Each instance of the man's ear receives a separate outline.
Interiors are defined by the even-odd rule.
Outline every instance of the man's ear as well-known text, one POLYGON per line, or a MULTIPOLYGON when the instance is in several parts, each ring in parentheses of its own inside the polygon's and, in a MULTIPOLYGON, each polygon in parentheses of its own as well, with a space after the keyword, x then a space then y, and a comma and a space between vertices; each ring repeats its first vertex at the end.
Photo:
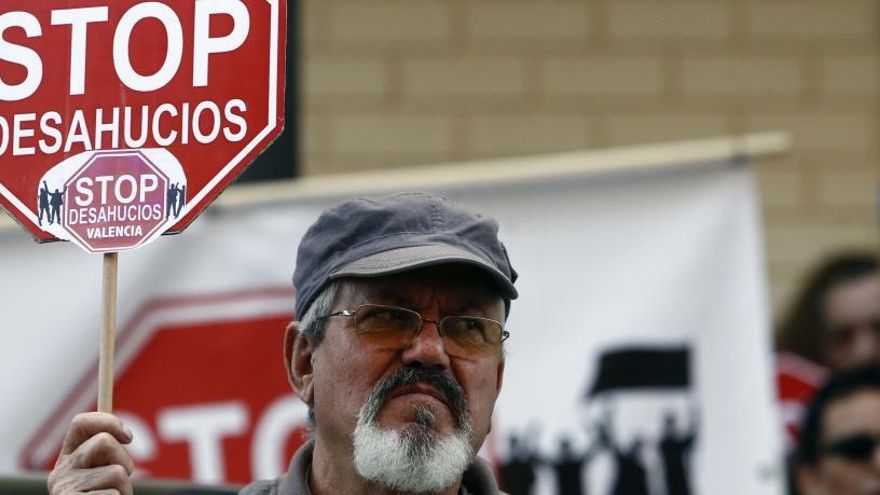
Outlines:
POLYGON ((295 391, 305 403, 311 405, 313 398, 313 380, 312 357, 314 349, 313 341, 310 337, 299 331, 298 322, 292 321, 286 329, 284 340, 284 352, 285 364, 289 382, 295 391))

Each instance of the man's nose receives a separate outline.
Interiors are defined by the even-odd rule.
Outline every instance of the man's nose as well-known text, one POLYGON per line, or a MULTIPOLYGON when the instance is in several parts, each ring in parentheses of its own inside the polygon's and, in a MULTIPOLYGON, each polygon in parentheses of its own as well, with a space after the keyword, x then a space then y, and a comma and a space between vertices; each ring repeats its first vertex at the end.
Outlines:
POLYGON ((418 363, 425 366, 439 366, 443 368, 448 368, 450 362, 448 354, 446 352, 445 345, 439 331, 438 321, 430 320, 424 320, 421 329, 414 337, 410 346, 404 349, 402 358, 405 364, 414 364, 418 363))

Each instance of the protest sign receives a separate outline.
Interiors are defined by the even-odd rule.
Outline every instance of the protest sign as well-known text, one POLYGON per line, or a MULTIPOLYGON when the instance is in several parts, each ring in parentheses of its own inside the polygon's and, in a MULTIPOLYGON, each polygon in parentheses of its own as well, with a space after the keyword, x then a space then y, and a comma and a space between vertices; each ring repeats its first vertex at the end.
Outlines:
POLYGON ((39 241, 68 240, 93 253, 137 248, 163 233, 181 231, 282 131, 286 3, 280 0, 134 1, 86 0, 74 2, 14 0, 5 4, 0 20, 0 204, 39 241))
POLYGON ((105 252, 102 297, 103 310, 98 411, 111 412, 118 251, 138 248, 166 232, 180 232, 281 132, 283 124, 286 30, 286 3, 281 0, 142 1, 132 0, 28 1, 6 1, 0 19, 0 204, 39 241, 68 240, 89 252, 105 252))

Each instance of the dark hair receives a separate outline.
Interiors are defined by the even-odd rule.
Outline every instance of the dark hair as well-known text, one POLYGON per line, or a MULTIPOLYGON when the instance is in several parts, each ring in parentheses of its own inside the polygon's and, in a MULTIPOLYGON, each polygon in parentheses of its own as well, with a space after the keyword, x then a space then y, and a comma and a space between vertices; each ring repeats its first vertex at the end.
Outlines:
POLYGON ((828 258, 811 273, 777 329, 777 346, 779 350, 792 352, 818 363, 825 363, 821 350, 822 343, 821 339, 825 324, 824 313, 825 300, 828 293, 833 286, 865 277, 878 270, 878 261, 875 255, 865 252, 844 252, 828 258))
POLYGON ((874 390, 880 392, 880 367, 869 367, 859 368, 834 375, 820 388, 811 401, 803 420, 796 455, 798 464, 816 465, 820 457, 820 443, 822 435, 822 422, 824 414, 835 401, 861 391, 874 390))

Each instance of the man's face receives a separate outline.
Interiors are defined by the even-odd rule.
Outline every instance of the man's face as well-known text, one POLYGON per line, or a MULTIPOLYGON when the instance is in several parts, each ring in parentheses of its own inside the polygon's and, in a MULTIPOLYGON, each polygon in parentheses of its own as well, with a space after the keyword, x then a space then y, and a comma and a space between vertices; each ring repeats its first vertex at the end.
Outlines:
POLYGON ((835 450, 833 446, 842 444, 844 440, 852 440, 864 435, 875 438, 880 438, 880 390, 861 390, 833 401, 824 413, 822 420, 822 437, 820 441, 820 447, 823 451, 816 466, 802 468, 800 479, 801 490, 806 495, 880 495, 880 449, 875 448, 867 459, 855 459, 835 450))
MULTIPOLYGON (((435 323, 426 322, 412 344, 403 349, 385 349, 368 336, 356 334, 354 317, 333 317, 328 320, 323 342, 314 350, 312 361, 314 381, 313 405, 315 410, 317 439, 332 445, 350 446, 358 415, 376 384, 404 368, 433 369, 447 376, 462 389, 471 425, 470 444, 474 451, 478 450, 490 428, 491 416, 502 381, 503 364, 500 353, 475 358, 453 357, 447 353, 435 323)), ((473 269, 452 264, 390 276, 367 279, 346 279, 340 284, 333 311, 352 310, 363 304, 382 304, 415 310, 425 319, 437 320, 450 315, 478 316, 504 321, 504 305, 495 288, 473 269)), ((420 422, 418 411, 427 409, 436 417, 432 427, 438 438, 454 435, 458 431, 457 422, 460 418, 447 394, 429 383, 420 383, 390 391, 379 407, 375 419, 376 426, 385 429, 403 431, 420 422)))
POLYGON ((824 314, 826 323, 827 351, 827 364, 834 370, 848 369, 869 364, 880 365, 880 274, 877 273, 834 286, 829 291, 825 299, 824 314))

